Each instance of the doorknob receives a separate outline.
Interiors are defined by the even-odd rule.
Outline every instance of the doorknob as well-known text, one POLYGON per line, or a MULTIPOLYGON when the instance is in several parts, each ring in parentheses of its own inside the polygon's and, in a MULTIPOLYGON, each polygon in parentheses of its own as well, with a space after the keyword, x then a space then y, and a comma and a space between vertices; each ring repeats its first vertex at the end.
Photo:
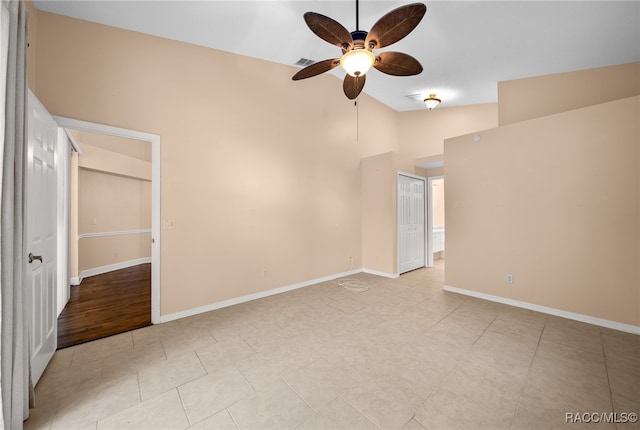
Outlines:
POLYGON ((42 261, 43 263, 42 256, 35 256, 31 253, 30 252, 28 256, 29 260, 29 263, 31 263, 35 260, 39 260, 42 264, 42 261))

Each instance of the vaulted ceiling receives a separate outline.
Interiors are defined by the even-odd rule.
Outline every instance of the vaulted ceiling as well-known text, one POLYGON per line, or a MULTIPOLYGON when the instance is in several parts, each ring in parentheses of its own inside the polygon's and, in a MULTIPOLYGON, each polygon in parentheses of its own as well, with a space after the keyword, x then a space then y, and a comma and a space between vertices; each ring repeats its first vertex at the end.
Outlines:
MULTIPOLYGON (((399 51, 411 54, 425 67, 421 74, 413 77, 393 77, 374 70, 368 73, 364 92, 398 111, 425 109, 422 99, 432 92, 443 100, 442 107, 492 102, 497 101, 497 82, 507 80, 640 61, 640 1, 424 1, 428 12, 416 29, 404 39, 380 51, 399 51)), ((341 23, 350 31, 355 30, 355 1, 272 1, 168 1, 162 0, 126 1, 73 1, 35 0, 35 5, 40 10, 136 31, 293 66, 301 57, 317 61, 341 56, 339 49, 321 40, 308 29, 303 19, 304 12, 313 11, 330 17, 341 23)), ((395 1, 361 0, 360 5, 360 29, 367 30, 386 12, 411 2, 395 1)), ((341 79, 345 72, 337 67, 331 72, 341 79)), ((336 79, 336 91, 342 91, 341 82, 336 79)))

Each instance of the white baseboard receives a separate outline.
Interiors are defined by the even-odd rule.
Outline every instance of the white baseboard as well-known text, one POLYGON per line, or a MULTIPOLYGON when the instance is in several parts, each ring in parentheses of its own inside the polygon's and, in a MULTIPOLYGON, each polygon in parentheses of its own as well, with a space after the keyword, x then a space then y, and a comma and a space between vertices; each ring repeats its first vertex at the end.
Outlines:
POLYGON ((159 321, 162 323, 171 321, 223 308, 259 299, 278 294, 297 289, 351 275, 361 273, 362 269, 358 269, 331 275, 276 288, 219 302, 203 306, 161 316, 159 321))
POLYGON ((75 286, 80 285, 81 281, 80 277, 78 276, 74 277, 70 277, 69 279, 69 283, 71 286, 75 286))
POLYGON ((442 290, 469 296, 526 309, 582 322, 625 332, 640 335, 640 326, 636 326, 591 316, 530 303, 492 295, 484 293, 445 285, 442 290))
POLYGON ((399 278, 399 274, 397 273, 392 274, 375 270, 363 268, 361 271, 365 273, 383 277, 393 279, 399 278))
POLYGON ((126 268, 136 266, 142 264, 151 263, 151 257, 145 257, 137 259, 131 260, 113 264, 99 267, 85 270, 82 271, 77 278, 71 278, 71 285, 80 285, 83 279, 89 277, 98 275, 126 268), (77 281, 77 283, 73 283, 73 281, 77 281))

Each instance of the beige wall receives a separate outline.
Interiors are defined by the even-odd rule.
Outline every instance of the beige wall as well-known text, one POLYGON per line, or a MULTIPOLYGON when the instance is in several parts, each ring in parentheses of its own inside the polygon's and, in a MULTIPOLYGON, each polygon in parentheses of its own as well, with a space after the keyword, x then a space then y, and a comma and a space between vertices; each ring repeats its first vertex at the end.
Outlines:
POLYGON ((175 229, 162 231, 161 268, 161 315, 165 315, 303 281, 361 267, 361 241, 360 158, 397 148, 398 134, 395 112, 366 95, 359 98, 359 141, 357 137, 357 112, 352 102, 344 97, 339 79, 329 74, 296 83, 289 78, 298 69, 50 14, 38 13, 37 96, 53 114, 161 135, 161 218, 175 222, 175 229))
POLYGON ((151 142, 98 133, 76 130, 71 130, 77 141, 86 144, 130 157, 145 161, 151 162, 151 142))
POLYGON ((441 226, 445 225, 445 190, 444 179, 439 179, 437 180, 433 180, 432 182, 433 222, 433 226, 441 226))
POLYGON ((142 234, 135 234, 115 236, 94 237, 84 238, 78 241, 79 261, 80 275, 84 271, 88 271, 119 263, 125 263, 145 258, 149 258, 151 253, 151 233, 144 233, 142 234))
POLYGON ((500 82, 498 83, 499 117, 500 126, 597 104, 633 96, 640 94, 640 62, 627 64, 537 77, 500 82))
POLYGON ((397 259, 395 254, 396 226, 396 204, 394 200, 396 193, 396 174, 393 164, 393 153, 389 152, 363 159, 361 164, 362 184, 362 268, 391 275, 396 273, 397 259))
POLYGON ((28 28, 27 41, 28 45, 27 52, 27 76, 28 86, 34 94, 36 90, 36 63, 37 41, 37 26, 39 14, 31 0, 26 0, 25 3, 28 13, 28 28))
POLYGON ((84 169, 79 170, 79 206, 78 217, 80 234, 143 229, 151 229, 151 221, 150 182, 148 181, 84 169))
POLYGON ((98 171, 150 181, 152 180, 151 171, 151 162, 129 156, 91 145, 79 143, 83 155, 79 159, 79 166, 84 169, 98 171))
POLYGON ((640 325, 639 307, 640 281, 638 266, 640 260, 638 236, 640 227, 639 200, 639 139, 638 120, 639 98, 633 97, 483 131, 481 142, 474 142, 471 135, 446 140, 445 157, 447 189, 446 224, 447 271, 445 281, 447 285, 634 325, 640 325), (514 284, 507 284, 504 277, 509 273, 514 275, 514 284))
POLYGON ((400 143, 397 152, 407 159, 409 164, 407 168, 413 168, 417 159, 435 156, 443 154, 443 147, 445 139, 485 129, 496 127, 498 123, 498 108, 496 103, 490 103, 457 107, 439 108, 432 110, 420 110, 398 113, 399 139, 400 143))
MULTIPOLYGON (((78 185, 78 234, 97 234, 138 230, 146 230, 151 228, 151 182, 143 180, 80 168, 79 172, 78 185)), ((79 272, 119 263, 151 257, 151 233, 133 233, 124 235, 91 237, 81 237, 78 242, 78 266, 79 272)))

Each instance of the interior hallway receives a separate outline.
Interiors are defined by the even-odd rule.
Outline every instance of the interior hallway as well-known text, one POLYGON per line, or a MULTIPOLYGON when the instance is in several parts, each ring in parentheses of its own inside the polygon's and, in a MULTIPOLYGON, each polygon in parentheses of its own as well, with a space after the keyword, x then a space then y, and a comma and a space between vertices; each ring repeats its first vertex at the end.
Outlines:
MULTIPOLYGON (((608 329, 442 291, 444 260, 438 261, 435 269, 419 269, 393 280, 364 274, 356 275, 371 286, 367 292, 352 292, 327 282, 235 306, 137 330, 57 351, 35 390, 37 404, 24 428, 105 429, 167 428, 184 429, 342 428, 357 429, 554 428, 575 427, 565 422, 567 412, 640 412, 640 337, 608 329)), ((638 428, 637 424, 618 424, 618 429, 638 428)), ((598 424, 599 429, 615 429, 617 424, 598 424)))

